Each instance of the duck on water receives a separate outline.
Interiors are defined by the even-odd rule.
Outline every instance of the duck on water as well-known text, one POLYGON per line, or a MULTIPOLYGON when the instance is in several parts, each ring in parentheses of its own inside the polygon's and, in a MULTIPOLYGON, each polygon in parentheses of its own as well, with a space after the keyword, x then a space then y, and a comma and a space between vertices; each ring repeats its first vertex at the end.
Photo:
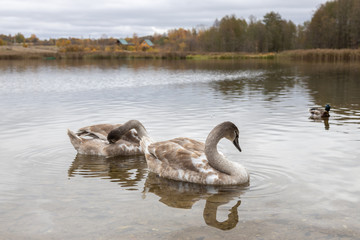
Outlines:
POLYGON ((310 118, 315 119, 326 118, 330 117, 329 110, 330 112, 331 107, 328 103, 325 107, 326 108, 322 108, 314 107, 309 109, 309 111, 311 114, 310 118))

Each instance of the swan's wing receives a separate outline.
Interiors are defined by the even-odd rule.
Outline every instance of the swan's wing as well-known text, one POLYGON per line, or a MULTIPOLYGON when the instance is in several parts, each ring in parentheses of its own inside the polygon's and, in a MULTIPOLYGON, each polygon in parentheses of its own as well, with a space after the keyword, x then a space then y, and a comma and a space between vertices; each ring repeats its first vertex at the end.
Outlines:
MULTIPOLYGON (((107 136, 109 132, 116 128, 120 127, 123 124, 96 124, 98 125, 93 125, 81 128, 78 130, 77 135, 82 137, 97 138, 108 141, 107 140, 107 136)), ((123 135, 121 139, 133 143, 139 143, 140 141, 140 137, 139 139, 137 132, 133 129, 124 135, 123 135)))
POLYGON ((103 140, 107 140, 107 136, 110 131, 122 125, 120 124, 96 124, 98 125, 93 125, 84 127, 79 129, 77 133, 78 136, 82 136, 82 137, 86 136, 94 138, 99 138, 103 140))
POLYGON ((197 141, 185 138, 179 138, 162 142, 153 143, 148 146, 148 153, 145 154, 148 166, 150 171, 155 173, 162 177, 180 181, 182 181, 205 184, 216 184, 219 180, 219 173, 209 165, 203 150, 204 150, 204 144, 197 141))
POLYGON ((205 144, 201 142, 188 138, 177 138, 170 140, 170 141, 175 143, 179 145, 185 149, 192 152, 204 152, 205 146, 205 144))
POLYGON ((139 144, 134 143, 121 139, 116 142, 117 143, 111 144, 107 144, 104 150, 106 152, 106 156, 116 156, 123 155, 121 156, 130 155, 143 154, 143 152, 139 144))
POLYGON ((162 169, 168 168, 194 171, 198 172, 199 171, 194 164, 194 159, 198 159, 203 154, 204 148, 204 144, 200 142, 191 139, 185 138, 176 138, 176 139, 160 142, 150 144, 148 148, 149 154, 153 156, 153 160, 158 162, 156 164, 161 166, 162 169))

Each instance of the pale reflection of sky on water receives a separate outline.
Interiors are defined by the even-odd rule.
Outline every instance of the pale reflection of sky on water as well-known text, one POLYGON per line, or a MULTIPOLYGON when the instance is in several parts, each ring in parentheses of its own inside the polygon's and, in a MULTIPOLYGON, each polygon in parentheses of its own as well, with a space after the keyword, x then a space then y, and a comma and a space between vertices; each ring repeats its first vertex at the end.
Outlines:
POLYGON ((267 61, 138 61, 46 62, 4 61, 0 62, 0 155, 0 239, 7 239, 203 239, 360 239, 358 207, 360 194, 359 162, 360 98, 359 66, 355 64, 325 64, 283 63, 267 61), (77 155, 66 134, 66 128, 74 130, 86 125, 106 122, 119 124, 129 119, 140 119, 155 139, 164 140, 180 136, 187 136, 202 141, 217 123, 227 120, 233 121, 240 129, 241 154, 226 140, 221 141, 219 148, 230 159, 241 163, 248 168, 251 178, 250 186, 220 187, 209 187, 165 180, 149 173, 144 157, 118 157, 109 159, 77 155), (321 106, 331 103, 331 116, 328 122, 310 120, 307 110, 311 106, 321 106))

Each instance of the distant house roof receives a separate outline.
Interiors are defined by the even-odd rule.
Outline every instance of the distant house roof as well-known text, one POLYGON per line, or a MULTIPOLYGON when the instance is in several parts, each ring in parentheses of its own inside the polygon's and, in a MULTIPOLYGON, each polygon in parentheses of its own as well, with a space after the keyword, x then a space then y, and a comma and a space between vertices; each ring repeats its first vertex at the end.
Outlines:
POLYGON ((129 45, 129 43, 124 39, 119 39, 119 43, 122 45, 129 45))
POLYGON ((149 39, 145 39, 143 42, 143 44, 147 44, 149 47, 153 47, 154 45, 149 39))

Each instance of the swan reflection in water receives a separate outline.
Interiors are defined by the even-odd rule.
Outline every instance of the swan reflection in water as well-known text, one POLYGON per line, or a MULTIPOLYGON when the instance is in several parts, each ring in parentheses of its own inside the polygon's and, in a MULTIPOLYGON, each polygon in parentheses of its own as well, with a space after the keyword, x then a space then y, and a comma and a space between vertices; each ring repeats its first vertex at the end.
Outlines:
POLYGON ((206 200, 203 215, 204 220, 207 225, 223 230, 229 230, 233 228, 237 225, 239 219, 238 212, 238 208, 242 202, 239 199, 242 192, 246 190, 248 184, 239 186, 209 186, 191 183, 175 181, 162 178, 153 173, 148 173, 145 157, 141 155, 137 156, 125 156, 109 158, 98 156, 85 155, 77 154, 68 171, 69 178, 79 175, 85 177, 96 177, 106 179, 110 179, 111 182, 118 182, 120 186, 128 190, 139 190, 139 183, 146 178, 142 193, 145 200, 147 194, 152 193, 160 197, 159 201, 170 207, 186 209, 191 209, 194 204, 200 200, 206 200), (230 213, 228 215, 227 220, 221 222, 217 220, 218 207, 227 204, 232 201, 236 203, 229 209, 230 213))
POLYGON ((220 222, 217 219, 217 210, 219 206, 229 203, 230 201, 238 199, 242 193, 249 184, 238 186, 215 186, 203 185, 185 182, 181 182, 162 178, 153 173, 150 172, 146 180, 144 188, 144 194, 153 193, 160 197, 159 201, 170 207, 178 208, 191 209, 194 203, 203 199, 207 201, 203 212, 203 217, 207 225, 223 230, 229 230, 235 227, 238 222, 238 208, 241 204, 241 200, 237 200, 235 204, 230 208, 227 220, 220 222))
MULTIPOLYGON (((80 175, 84 177, 95 177, 111 179, 110 182, 118 182, 121 187, 137 187, 139 182, 146 177, 147 171, 147 166, 146 162, 145 157, 141 155, 135 156, 122 156, 107 158, 100 156, 96 156, 77 154, 68 171, 68 177, 70 178, 76 175, 80 175)), ((134 188, 130 188, 127 190, 134 190, 134 188)))

